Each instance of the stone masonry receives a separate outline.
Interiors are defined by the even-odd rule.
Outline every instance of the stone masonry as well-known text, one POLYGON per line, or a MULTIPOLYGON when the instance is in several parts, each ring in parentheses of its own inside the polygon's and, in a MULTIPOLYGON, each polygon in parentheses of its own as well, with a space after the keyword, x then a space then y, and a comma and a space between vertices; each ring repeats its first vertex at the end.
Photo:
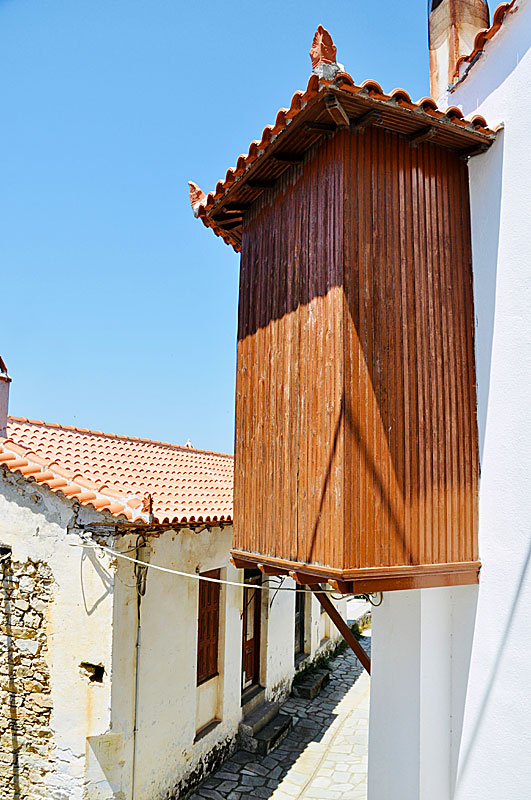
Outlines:
POLYGON ((0 562, 0 795, 3 800, 38 800, 47 797, 45 783, 46 775, 54 770, 52 747, 50 677, 46 658, 46 610, 51 597, 53 579, 50 568, 43 562, 12 562, 9 557, 0 562))

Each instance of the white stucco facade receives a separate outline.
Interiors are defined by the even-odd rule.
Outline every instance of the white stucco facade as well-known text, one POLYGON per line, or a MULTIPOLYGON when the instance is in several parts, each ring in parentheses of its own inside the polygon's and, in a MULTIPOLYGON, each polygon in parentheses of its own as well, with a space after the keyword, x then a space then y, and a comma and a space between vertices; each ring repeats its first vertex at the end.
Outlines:
MULTIPOLYGON (((111 515, 90 510, 4 469, 0 471, 0 546, 10 547, 14 587, 3 597, 3 628, 0 643, 0 672, 3 701, 17 703, 18 741, 6 733, 1 742, 6 752, 18 750, 16 765, 4 765, 7 780, 25 781, 28 775, 38 782, 21 797, 81 800, 153 800, 176 797, 235 749, 242 712, 242 620, 244 588, 224 584, 220 591, 218 675, 197 686, 197 655, 199 580, 148 569, 143 582, 143 594, 138 597, 135 564, 86 545, 97 540, 131 557, 193 575, 219 569, 221 579, 241 584, 244 574, 230 563, 231 525, 195 531, 166 529, 139 539, 140 531, 117 535, 111 515), (49 730, 39 734, 45 722, 35 708, 35 732, 24 730, 33 704, 43 702, 49 715, 49 730), (46 604, 26 573, 42 570, 51 588, 46 604), (34 615, 25 598, 43 611, 42 630, 23 627, 34 615), (35 737, 46 734, 46 748, 33 752, 35 737), (100 670, 99 678, 91 681, 92 669, 100 670), (34 683, 34 672, 44 686, 34 683)), ((290 690, 295 671, 295 595, 293 591, 261 591, 261 639, 259 679, 267 700, 283 700, 290 690)), ((318 602, 308 595, 304 623, 304 655, 297 658, 298 667, 340 638, 338 632, 323 625, 318 602)), ((285 579, 283 589, 295 589, 292 579, 285 579)))
POLYGON ((531 3, 521 0, 475 63, 442 104, 459 106, 467 117, 481 113, 491 127, 504 126, 490 150, 469 160, 475 317, 479 441, 481 473, 479 503, 479 554, 482 564, 479 587, 389 593, 373 615, 373 631, 369 779, 369 800, 493 800, 531 797, 531 629, 527 615, 531 604, 531 494, 529 480, 531 467, 531 150, 528 143, 531 91, 531 3))
MULTIPOLYGON (((140 647, 137 678, 134 659, 127 655, 136 636, 135 591, 127 588, 134 584, 133 566, 125 561, 119 561, 116 588, 116 609, 120 609, 120 619, 115 618, 115 674, 116 692, 113 696, 113 730, 123 734, 125 764, 122 785, 126 798, 133 797, 132 786, 134 780, 135 800, 166 799, 169 789, 176 798, 194 775, 204 775, 235 748, 239 724, 242 718, 241 696, 243 587, 223 585, 220 596, 220 638, 217 676, 198 686, 196 666, 199 581, 148 569, 145 594, 140 603, 140 647), (131 720, 135 717, 131 699, 135 694, 136 681, 137 729, 134 746, 131 720), (213 721, 211 728, 202 736, 202 732, 213 721)), ((266 700, 283 700, 289 692, 295 672, 294 639, 295 595, 293 591, 261 591, 260 684, 264 687, 266 700)), ((150 539, 147 561, 194 575, 219 569, 221 579, 241 584, 244 575, 230 563, 232 527, 195 532, 187 529, 169 531, 150 539)), ((308 599, 310 613, 305 616, 305 656, 311 659, 341 637, 335 629, 324 639, 310 635, 318 629, 320 614, 319 603, 312 597, 308 599)), ((133 536, 122 538, 119 547, 126 550, 134 545, 133 536)), ((294 581, 287 579, 283 584, 284 589, 295 589, 294 581)), ((340 610, 347 612, 342 601, 340 610)))
MULTIPOLYGON (((74 506, 48 491, 40 489, 23 478, 4 473, 1 478, 0 503, 0 544, 12 547, 12 563, 47 565, 53 578, 50 601, 42 607, 44 618, 43 641, 39 643, 49 675, 44 683, 51 691, 51 749, 36 762, 34 754, 20 746, 16 763, 12 766, 14 780, 23 784, 26 764, 30 772, 42 769, 43 789, 50 798, 81 798, 85 776, 85 755, 88 737, 98 736, 110 729, 110 674, 112 659, 112 635, 113 589, 107 556, 69 545, 81 543, 78 536, 66 532, 74 520, 74 506), (103 682, 91 682, 81 667, 82 663, 104 666, 103 682)), ((21 624, 2 630, 9 668, 6 697, 2 697, 3 702, 21 703, 19 713, 14 715, 21 734, 5 738, 2 749, 5 753, 19 745, 32 734, 24 725, 28 702, 22 703, 25 694, 24 663, 30 664, 38 653, 24 645, 27 631, 21 624)), ((16 594, 12 603, 6 598, 4 573, 2 603, 2 626, 9 622, 8 607, 17 603, 16 594)), ((81 509, 77 521, 90 522, 100 515, 81 509)), ((39 597, 29 603, 38 607, 39 597)), ((19 583, 25 588, 23 575, 19 583)))
POLYGON ((528 615, 531 604, 531 493, 530 489, 531 457, 531 150, 528 140, 531 92, 531 5, 528 0, 520 0, 514 13, 508 15, 497 35, 486 45, 484 53, 449 99, 467 114, 480 113, 493 125, 504 124, 503 132, 489 152, 469 161, 476 332, 476 351, 481 479, 479 505, 479 543, 482 566, 455 798, 465 800, 474 793, 487 800, 501 797, 526 797, 531 795, 531 693, 531 630, 528 615))

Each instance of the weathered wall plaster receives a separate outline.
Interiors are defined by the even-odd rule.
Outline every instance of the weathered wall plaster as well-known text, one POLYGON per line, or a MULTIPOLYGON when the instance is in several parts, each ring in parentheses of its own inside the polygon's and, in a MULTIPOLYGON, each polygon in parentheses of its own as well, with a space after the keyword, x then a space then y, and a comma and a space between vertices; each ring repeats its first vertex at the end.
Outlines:
MULTIPOLYGON (((8 792, 2 798, 16 797, 15 783, 26 786, 26 775, 32 776, 34 787, 28 797, 40 796, 61 800, 82 800, 84 783, 86 737, 107 731, 110 723, 110 679, 112 627, 112 579, 107 558, 68 544, 82 542, 76 534, 67 534, 67 526, 73 519, 73 505, 46 490, 2 470, 0 485, 0 543, 12 547, 12 577, 4 571, 1 630, 11 621, 19 635, 1 640, 5 648, 2 666, 11 658, 14 672, 10 682, 8 665, 8 694, 12 695, 22 727, 15 743, 11 732, 4 740, 10 761, 8 768, 12 773, 8 792), (81 662, 104 665, 103 683, 92 683, 80 669, 81 662), (39 731, 32 720, 40 707, 43 731, 39 731), (23 616, 17 617, 15 610, 23 611, 23 616)), ((79 515, 88 522, 92 515, 84 508, 79 515)))
MULTIPOLYGON (((0 759, 0 797, 15 800, 15 784, 29 788, 26 797, 78 800, 160 800, 179 797, 234 750, 241 716, 241 652, 243 588, 223 585, 220 594, 219 675, 197 688, 196 683, 198 580, 147 569, 144 594, 139 598, 134 564, 86 546, 81 525, 109 521, 110 528, 98 534, 98 540, 142 560, 192 574, 220 568, 221 578, 241 583, 244 574, 229 562, 232 527, 196 533, 186 529, 143 538, 136 533, 112 536, 113 519, 73 503, 2 469, 0 484, 0 543, 12 546, 11 575, 6 575, 0 647, 0 690, 3 699, 15 694, 14 705, 19 720, 14 743, 11 718, 0 716, 0 735, 9 755, 0 759), (196 733, 215 720, 217 724, 200 738, 196 733), (13 627, 11 639, 4 630, 7 623, 13 627), (38 725, 35 711, 42 707, 38 725)), ((262 592, 261 680, 268 698, 285 699, 295 672, 294 643, 294 592, 262 592)), ((305 623, 305 652, 311 659, 322 646, 319 634, 320 608, 315 598, 308 596, 305 623)), ((340 636, 334 630, 325 646, 340 636)), ((290 578, 284 585, 295 588, 290 578)))
MULTIPOLYGON (((198 600, 198 581, 152 570, 147 575, 146 592, 140 604, 141 645, 138 666, 137 725, 135 765, 135 796, 138 800, 176 796, 182 780, 201 765, 214 745, 233 743, 240 715, 239 695, 241 636, 240 610, 242 590, 236 587, 222 586, 220 601, 226 626, 219 626, 223 632, 219 656, 219 677, 213 680, 217 688, 210 696, 205 684, 200 688, 204 701, 198 721, 196 670, 198 600), (221 718, 220 724, 194 745, 197 729, 203 726, 209 713, 221 718), (218 692, 218 683, 223 687, 223 692, 218 692)), ((228 561, 232 531, 228 528, 195 534, 188 530, 169 532, 150 541, 150 562, 193 574, 221 567, 229 580, 238 580, 239 573, 228 561)), ((124 629, 117 627, 115 646, 116 658, 133 666, 131 624, 129 619, 124 629)), ((118 576, 123 578, 123 584, 134 582, 129 565, 120 561, 118 576)), ((134 692, 134 668, 129 673, 130 694, 134 692)), ((113 718, 117 726, 120 713, 118 707, 113 707, 113 718)), ((125 717, 132 718, 126 701, 124 708, 125 717)))
MULTIPOLYGON (((135 660, 131 650, 136 637, 135 590, 132 566, 120 560, 116 585, 116 603, 125 613, 115 614, 113 693, 113 731, 122 731, 124 752, 129 774, 123 783, 126 799, 131 796, 133 762, 136 800, 155 800, 178 797, 207 774, 235 748, 241 713, 241 651, 243 592, 242 587, 222 586, 220 597, 220 622, 219 675, 198 687, 196 681, 198 582, 192 579, 148 570, 145 595, 140 604, 141 643, 138 667, 136 754, 133 759, 132 721, 134 716, 131 699, 135 691, 135 660), (196 739, 198 731, 211 721, 218 721, 207 734, 196 739)), ((262 613, 261 680, 268 699, 284 699, 289 692, 295 671, 294 646, 294 592, 263 592, 261 596, 262 613)), ((227 528, 197 533, 188 530, 170 531, 150 540, 149 561, 184 572, 195 574, 220 568, 222 579, 238 582, 243 581, 243 571, 235 569, 229 559, 233 529, 227 528)), ((319 604, 310 597, 306 628, 309 634, 319 626, 319 604)), ((322 642, 307 637, 306 648, 309 657, 314 657, 322 642)), ((119 543, 121 549, 131 548, 134 543, 132 537, 119 543)), ((336 641, 340 636, 335 630, 329 641, 336 641)), ((283 585, 288 588, 295 588, 289 578, 283 585)), ((345 612, 345 602, 338 603, 345 612)))

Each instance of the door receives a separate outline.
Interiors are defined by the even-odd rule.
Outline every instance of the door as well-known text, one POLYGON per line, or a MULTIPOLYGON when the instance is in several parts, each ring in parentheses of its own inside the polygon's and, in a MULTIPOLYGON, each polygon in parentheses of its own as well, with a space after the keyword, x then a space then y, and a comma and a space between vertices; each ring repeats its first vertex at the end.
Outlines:
POLYGON ((245 570, 244 582, 248 585, 244 588, 242 628, 242 691, 259 683, 260 655, 260 629, 261 607, 261 590, 257 587, 261 585, 262 579, 261 573, 256 570, 245 570))
POLYGON ((304 618, 305 604, 305 594, 301 591, 296 591, 295 612, 295 657, 301 657, 304 653, 304 634, 305 622, 304 618))

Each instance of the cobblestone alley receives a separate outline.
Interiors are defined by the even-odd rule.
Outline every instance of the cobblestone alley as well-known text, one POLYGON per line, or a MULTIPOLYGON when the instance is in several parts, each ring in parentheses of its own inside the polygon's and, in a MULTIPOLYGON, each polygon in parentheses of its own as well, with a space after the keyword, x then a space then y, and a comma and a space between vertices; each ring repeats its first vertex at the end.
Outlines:
MULTIPOLYGON (((368 738, 369 679, 350 649, 334 659, 330 682, 313 701, 290 697, 282 708, 282 712, 293 715, 293 728, 281 744, 268 756, 263 757, 239 751, 198 787, 190 800, 346 800, 366 800, 366 785, 368 738)), ((361 637, 364 648, 370 651, 370 632, 361 637)))

